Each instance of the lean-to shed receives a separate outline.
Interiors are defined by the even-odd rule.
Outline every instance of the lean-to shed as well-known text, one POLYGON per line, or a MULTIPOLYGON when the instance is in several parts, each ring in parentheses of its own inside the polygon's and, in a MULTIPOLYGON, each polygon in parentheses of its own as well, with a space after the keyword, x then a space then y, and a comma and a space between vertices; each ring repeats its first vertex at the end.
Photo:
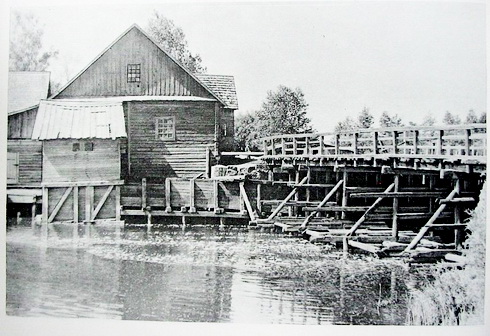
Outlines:
POLYGON ((44 100, 40 102, 38 114, 31 139, 43 141, 43 183, 60 182, 86 182, 90 181, 103 182, 115 181, 121 179, 121 165, 120 140, 126 137, 123 108, 121 102, 112 102, 108 101, 92 102, 49 100, 44 100))

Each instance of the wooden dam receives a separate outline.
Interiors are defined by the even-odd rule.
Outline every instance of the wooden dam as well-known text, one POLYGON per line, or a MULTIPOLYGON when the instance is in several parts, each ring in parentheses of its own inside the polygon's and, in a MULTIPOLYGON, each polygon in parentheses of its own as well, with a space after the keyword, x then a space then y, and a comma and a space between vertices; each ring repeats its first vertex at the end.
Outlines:
POLYGON ((100 227, 109 226, 122 228, 133 223, 144 224, 148 230, 170 224, 186 226, 195 224, 246 225, 251 229, 272 229, 290 234, 301 235, 312 242, 333 244, 345 251, 365 251, 381 256, 410 256, 418 262, 438 260, 445 257, 458 261, 459 250, 465 236, 465 220, 468 216, 466 210, 476 207, 486 172, 486 124, 472 124, 463 126, 362 129, 336 133, 281 135, 264 139, 264 153, 252 168, 233 170, 209 177, 204 174, 191 178, 166 178, 163 183, 150 183, 144 178, 139 183, 122 181, 79 183, 43 183, 42 218, 43 227, 72 226, 74 236, 90 234, 90 230, 100 227))

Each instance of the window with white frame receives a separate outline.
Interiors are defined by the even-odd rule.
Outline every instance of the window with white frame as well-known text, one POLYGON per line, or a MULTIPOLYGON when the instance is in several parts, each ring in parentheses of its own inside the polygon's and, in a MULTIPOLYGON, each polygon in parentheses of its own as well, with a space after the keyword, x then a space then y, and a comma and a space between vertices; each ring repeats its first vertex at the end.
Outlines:
POLYGON ((155 126, 156 138, 160 140, 169 141, 175 140, 175 117, 173 116, 170 116, 166 117, 157 117, 155 120, 155 126))

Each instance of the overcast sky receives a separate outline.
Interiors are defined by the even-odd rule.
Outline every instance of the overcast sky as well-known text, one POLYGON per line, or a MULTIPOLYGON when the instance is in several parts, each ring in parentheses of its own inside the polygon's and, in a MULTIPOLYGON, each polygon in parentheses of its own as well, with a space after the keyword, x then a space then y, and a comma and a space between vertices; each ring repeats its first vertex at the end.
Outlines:
POLYGON ((136 23, 144 29, 154 9, 172 20, 185 31, 191 52, 200 54, 209 73, 235 75, 240 113, 260 108, 268 90, 274 90, 280 85, 302 88, 309 106, 308 112, 317 131, 332 131, 336 123, 348 115, 355 116, 366 106, 377 117, 384 111, 399 114, 407 124, 409 120, 419 122, 430 112, 440 121, 445 111, 450 111, 464 116, 470 108, 478 113, 486 111, 486 66, 485 7, 484 3, 430 2, 347 2, 297 3, 169 4, 128 6, 100 6, 88 5, 73 7, 50 6, 23 8, 36 15, 44 26, 44 44, 59 51, 59 58, 52 63, 53 77, 64 83, 83 68, 132 24, 136 23))

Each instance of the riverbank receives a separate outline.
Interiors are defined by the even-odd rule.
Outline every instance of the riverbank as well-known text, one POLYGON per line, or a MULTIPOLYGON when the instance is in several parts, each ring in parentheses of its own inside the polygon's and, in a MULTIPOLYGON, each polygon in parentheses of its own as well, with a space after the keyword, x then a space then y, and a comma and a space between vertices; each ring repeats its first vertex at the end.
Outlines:
POLYGON ((408 324, 415 325, 480 325, 484 323, 485 285, 486 233, 486 182, 481 192, 479 204, 472 212, 472 218, 468 221, 467 229, 470 233, 465 243, 463 254, 466 260, 466 265, 461 269, 442 267, 437 268, 430 276, 433 280, 421 289, 413 292, 408 308, 408 324))

